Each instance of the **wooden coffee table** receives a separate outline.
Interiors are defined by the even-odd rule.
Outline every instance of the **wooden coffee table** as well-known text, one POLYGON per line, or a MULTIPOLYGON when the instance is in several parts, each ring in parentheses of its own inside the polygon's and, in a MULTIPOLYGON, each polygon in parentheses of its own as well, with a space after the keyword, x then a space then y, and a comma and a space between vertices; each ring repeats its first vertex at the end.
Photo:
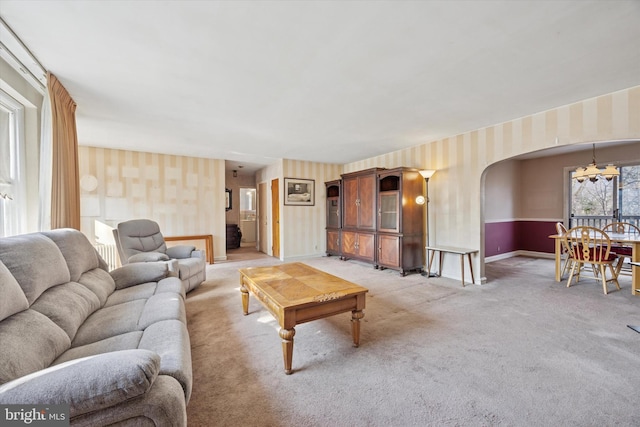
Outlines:
POLYGON ((285 374, 292 374, 293 339, 296 325, 350 311, 352 312, 351 327, 354 347, 359 346, 360 320, 364 317, 365 297, 368 289, 321 271, 302 263, 289 263, 275 266, 240 269, 240 287, 244 315, 248 315, 249 290, 278 321, 281 328, 279 332, 282 342, 285 374))

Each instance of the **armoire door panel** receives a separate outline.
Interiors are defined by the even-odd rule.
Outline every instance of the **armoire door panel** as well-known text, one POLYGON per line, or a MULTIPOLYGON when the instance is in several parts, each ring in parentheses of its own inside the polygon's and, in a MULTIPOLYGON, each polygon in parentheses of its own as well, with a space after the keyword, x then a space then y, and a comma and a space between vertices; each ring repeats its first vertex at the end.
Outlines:
POLYGON ((358 256, 374 262, 375 259, 375 235, 366 233, 358 233, 358 256))
POLYGON ((357 238, 357 233, 344 231, 342 233, 342 246, 341 251, 343 255, 350 255, 357 256, 356 246, 357 248, 356 242, 357 244, 356 236, 357 238))
POLYGON ((340 252, 340 232, 336 230, 334 231, 327 231, 327 243, 326 241, 327 247, 327 252, 333 255, 338 255, 340 252))
POLYGON ((345 179, 343 182, 343 192, 344 196, 343 201, 343 227, 347 228, 351 227, 356 229, 358 225, 358 179, 345 179))
POLYGON ((359 221, 358 228, 363 229, 374 230, 376 226, 376 189, 377 183, 375 175, 369 175, 360 177, 358 186, 359 194, 359 221))
POLYGON ((378 264, 389 267, 400 267, 400 241, 401 237, 397 236, 383 235, 379 235, 378 238, 379 245, 378 264))

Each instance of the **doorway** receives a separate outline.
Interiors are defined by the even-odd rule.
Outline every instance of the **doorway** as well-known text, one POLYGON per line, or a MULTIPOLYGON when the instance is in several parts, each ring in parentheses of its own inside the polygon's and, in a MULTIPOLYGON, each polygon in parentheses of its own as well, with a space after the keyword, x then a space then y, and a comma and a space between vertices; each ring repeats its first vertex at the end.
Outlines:
POLYGON ((257 217, 256 194, 256 188, 240 187, 239 191, 240 207, 240 224, 239 224, 242 235, 241 246, 256 247, 256 221, 257 217))

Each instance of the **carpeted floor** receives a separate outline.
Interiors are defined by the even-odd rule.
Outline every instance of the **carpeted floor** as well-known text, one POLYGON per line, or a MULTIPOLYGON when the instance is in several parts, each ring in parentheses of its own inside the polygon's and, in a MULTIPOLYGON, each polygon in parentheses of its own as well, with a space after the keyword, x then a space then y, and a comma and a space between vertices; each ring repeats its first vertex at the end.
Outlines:
POLYGON ((242 314, 237 268, 272 264, 280 262, 270 257, 209 265, 205 284, 187 296, 188 325, 191 336, 194 381, 192 397, 187 409, 189 426, 612 426, 640 426, 640 335, 625 325, 640 324, 640 297, 631 296, 629 277, 620 278, 622 290, 603 295, 601 285, 586 276, 570 288, 553 280, 553 261, 520 257, 489 263, 486 268, 487 284, 461 286, 459 281, 442 278, 427 278, 416 274, 403 277, 393 270, 378 271, 365 264, 333 258, 311 258, 303 262, 369 288, 359 348, 351 347, 349 313, 296 326, 292 375, 284 375, 278 324, 252 296, 248 316, 242 314))

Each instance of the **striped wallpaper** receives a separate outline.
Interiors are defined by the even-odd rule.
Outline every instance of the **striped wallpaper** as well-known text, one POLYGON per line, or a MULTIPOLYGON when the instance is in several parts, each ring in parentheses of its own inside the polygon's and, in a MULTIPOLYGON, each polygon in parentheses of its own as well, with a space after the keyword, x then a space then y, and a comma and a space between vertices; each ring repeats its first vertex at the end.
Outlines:
POLYGON ((315 180, 315 206, 285 206, 283 202, 285 193, 282 179, 280 183, 281 199, 282 208, 280 216, 281 232, 281 257, 288 259, 325 253, 326 247, 326 238, 325 234, 326 218, 326 194, 324 182, 340 178, 342 171, 342 165, 334 164, 324 164, 305 161, 283 160, 283 177, 311 179, 315 180))
MULTIPOLYGON (((280 179, 280 257, 286 260, 325 253, 325 197, 324 182, 339 178, 340 174, 373 167, 396 167, 403 166, 438 170, 429 182, 430 210, 430 240, 432 244, 460 246, 481 250, 481 255, 474 258, 476 276, 484 274, 483 249, 484 231, 483 182, 485 169, 494 163, 525 153, 561 145, 623 139, 640 139, 640 86, 638 86, 459 135, 343 165, 282 159, 256 173, 256 186, 265 182, 270 189, 271 179, 280 179), (284 177, 315 179, 315 206, 284 206, 284 177)), ((82 227, 89 237, 93 235, 93 221, 98 220, 112 225, 127 217, 149 217, 157 220, 166 234, 213 234, 216 258, 225 256, 225 215, 215 213, 224 211, 224 160, 206 159, 85 147, 80 147, 81 176, 90 175, 97 177, 98 185, 94 191, 82 190, 82 227)), ((459 278, 459 265, 456 259, 445 260, 444 275, 459 278)), ((272 248, 270 224, 260 224, 267 229, 268 249, 272 248)), ((271 202, 269 198, 267 221, 271 219, 271 202)))
POLYGON ((209 159, 81 146, 79 152, 81 195, 81 230, 92 239, 95 235, 96 221, 114 227, 121 221, 136 218, 148 218, 157 221, 164 235, 189 235, 214 234, 214 253, 216 257, 225 256, 225 217, 224 213, 225 165, 224 160, 209 159))
MULTIPOLYGON (((438 170, 429 182, 429 194, 431 201, 429 208, 430 244, 466 247, 481 250, 481 256, 474 258, 474 270, 484 275, 483 253, 483 174, 488 166, 499 161, 526 153, 556 146, 588 142, 630 139, 640 139, 640 85, 500 124, 383 155, 344 165, 344 172, 350 172, 372 167, 394 167, 403 166, 438 170)), ((450 259, 445 266, 444 275, 456 278, 460 276, 458 260, 450 259)))

